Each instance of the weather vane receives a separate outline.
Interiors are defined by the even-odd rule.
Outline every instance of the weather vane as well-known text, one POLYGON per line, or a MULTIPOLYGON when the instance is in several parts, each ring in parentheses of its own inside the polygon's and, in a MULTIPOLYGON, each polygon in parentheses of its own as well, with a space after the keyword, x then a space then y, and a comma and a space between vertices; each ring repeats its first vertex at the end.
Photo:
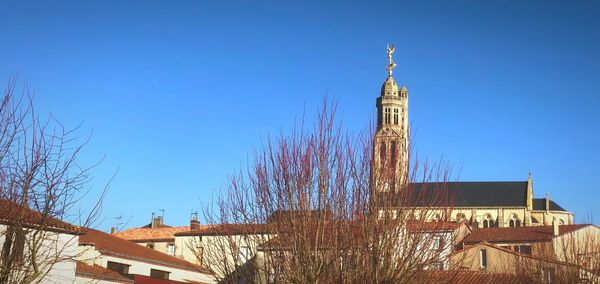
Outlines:
POLYGON ((392 76, 393 69, 396 67, 396 64, 393 59, 392 56, 395 50, 395 45, 393 44, 392 43, 391 48, 389 44, 387 44, 387 54, 389 63, 386 68, 390 77, 392 76))

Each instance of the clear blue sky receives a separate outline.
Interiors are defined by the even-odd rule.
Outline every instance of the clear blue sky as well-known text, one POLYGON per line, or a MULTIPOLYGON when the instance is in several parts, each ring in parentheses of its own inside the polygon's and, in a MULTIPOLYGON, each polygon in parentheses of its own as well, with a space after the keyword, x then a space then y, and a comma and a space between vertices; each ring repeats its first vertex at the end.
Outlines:
POLYGON ((93 190, 99 190, 116 169, 120 169, 105 201, 101 229, 106 230, 115 224, 114 216, 132 217, 129 227, 148 224, 151 213, 165 208, 165 222, 176 226, 188 223, 190 211, 198 209, 237 167, 245 163, 253 147, 258 146, 261 138, 288 129, 305 111, 312 115, 325 94, 337 100, 346 127, 362 130, 375 113, 375 99, 386 76, 385 42, 396 42, 396 80, 406 85, 410 93, 409 113, 420 155, 451 161, 461 180, 526 180, 529 171, 533 172, 535 196, 542 197, 549 191, 552 199, 576 214, 576 221, 585 221, 591 213, 597 225, 600 219, 600 4, 596 1, 424 1, 405 2, 349 1, 330 2, 322 1, 73 1, 1 1, 0 6, 0 80, 16 75, 35 89, 39 113, 51 112, 69 127, 84 121, 81 137, 93 130, 93 138, 81 158, 83 164, 106 158, 94 172, 93 190))

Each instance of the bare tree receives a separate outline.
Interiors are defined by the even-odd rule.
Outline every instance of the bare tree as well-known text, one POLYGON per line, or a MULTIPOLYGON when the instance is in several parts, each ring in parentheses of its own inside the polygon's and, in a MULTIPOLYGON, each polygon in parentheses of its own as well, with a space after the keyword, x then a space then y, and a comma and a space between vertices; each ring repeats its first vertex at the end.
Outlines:
MULTIPOLYGON (((335 118, 335 107, 325 101, 312 128, 305 128, 303 123, 289 135, 282 135, 274 140, 269 139, 260 150, 255 151, 253 159, 245 172, 241 171, 232 176, 217 196, 215 202, 205 208, 204 213, 208 227, 197 232, 189 241, 189 248, 195 251, 202 264, 214 270, 219 281, 231 283, 245 282, 296 283, 413 283, 419 279, 414 277, 425 269, 441 269, 454 242, 438 232, 435 227, 444 223, 425 223, 435 214, 446 211, 451 205, 445 198, 444 187, 449 171, 441 167, 431 169, 425 164, 402 172, 400 177, 395 170, 376 174, 373 169, 373 130, 355 136, 346 132, 335 118), (417 180, 417 173, 422 174, 420 181, 440 181, 435 195, 410 182, 417 180), (393 190, 379 191, 376 184, 394 184, 393 190)), ((387 159, 400 156, 399 153, 388 153, 387 159)))
MULTIPOLYGON (((68 130, 51 116, 47 121, 41 120, 34 110, 33 96, 25 84, 22 95, 15 94, 16 79, 10 79, 0 103, 0 234, 2 241, 0 256, 0 283, 29 283, 42 281, 56 263, 74 260, 73 245, 77 246, 78 228, 59 220, 74 219, 74 206, 89 191, 85 186, 90 180, 89 172, 91 167, 82 167, 77 163, 77 159, 85 143, 77 144, 75 133, 76 129, 68 130)), ((85 215, 78 215, 79 225, 88 226, 98 215, 105 189, 97 202, 85 215)))

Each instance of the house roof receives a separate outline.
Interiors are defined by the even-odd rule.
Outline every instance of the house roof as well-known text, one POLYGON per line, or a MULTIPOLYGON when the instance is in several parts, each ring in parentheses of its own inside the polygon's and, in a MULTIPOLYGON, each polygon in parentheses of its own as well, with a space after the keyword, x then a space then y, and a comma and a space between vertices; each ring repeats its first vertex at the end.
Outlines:
POLYGON ((481 246, 485 246, 505 253, 520 257, 525 258, 531 259, 547 263, 551 263, 560 265, 576 267, 579 267, 579 265, 567 262, 550 259, 540 257, 532 255, 520 253, 509 249, 503 248, 488 242, 479 242, 481 243, 474 244, 464 248, 465 249, 453 252, 453 254, 459 254, 472 249, 477 249, 481 247, 481 246))
POLYGON ((185 270, 206 273, 211 273, 208 269, 188 262, 183 260, 139 245, 127 240, 90 228, 86 228, 79 239, 80 245, 85 244, 93 244, 100 253, 128 259, 143 261, 144 262, 157 264, 185 270))
MULTIPOLYGON (((466 244, 472 244, 486 241, 492 243, 503 243, 526 242, 545 242, 550 241, 554 238, 553 233, 553 226, 530 226, 528 227, 514 227, 492 228, 483 228, 475 230, 462 241, 466 244)), ((592 224, 579 224, 575 225, 559 225, 559 234, 563 235, 591 225, 592 224)))
POLYGON ((8 225, 19 225, 24 227, 37 228, 70 234, 81 234, 78 227, 50 216, 48 216, 32 209, 19 205, 11 201, 4 199, 0 199, 0 223, 8 225))
MULTIPOLYGON (((335 226, 342 223, 330 223, 325 225, 319 229, 318 233, 298 234, 293 231, 289 232, 279 231, 276 236, 264 242, 259 245, 259 250, 288 249, 295 244, 308 244, 312 247, 318 245, 322 248, 331 248, 335 247, 363 245, 363 241, 365 237, 364 227, 350 223, 346 223, 339 227, 335 226), (330 233, 336 231, 338 233, 330 233)), ((462 226, 466 227, 466 223, 448 222, 410 222, 405 226, 409 233, 427 233, 454 232, 462 226)), ((307 230, 302 231, 307 233, 307 230)))
POLYGON ((523 277, 515 275, 495 273, 471 271, 445 270, 447 271, 423 271, 416 276, 423 281, 419 283, 492 283, 525 283, 523 277))
POLYGON ((319 219, 327 221, 333 220, 334 213, 329 209, 320 209, 318 210, 277 210, 272 213, 267 219, 267 223, 286 222, 309 219, 316 221, 319 219))
POLYGON ((148 228, 145 227, 141 228, 136 228, 128 229, 114 234, 112 235, 126 240, 137 242, 163 242, 174 241, 176 232, 177 233, 191 230, 189 226, 180 226, 178 227, 170 227, 148 228))
POLYGON ((101 280, 122 283, 134 283, 134 281, 121 275, 114 271, 108 269, 96 264, 92 265, 89 265, 82 262, 76 262, 76 276, 81 277, 93 279, 103 281, 101 280))
POLYGON ((191 230, 180 232, 175 234, 175 236, 196 236, 219 235, 230 235, 253 234, 266 234, 270 233, 270 226, 266 224, 218 224, 216 225, 206 225, 198 229, 191 230))
POLYGON ((409 232, 447 232, 456 230, 462 226, 467 226, 461 222, 454 222, 442 221, 440 222, 411 222, 407 224, 407 228, 409 232))

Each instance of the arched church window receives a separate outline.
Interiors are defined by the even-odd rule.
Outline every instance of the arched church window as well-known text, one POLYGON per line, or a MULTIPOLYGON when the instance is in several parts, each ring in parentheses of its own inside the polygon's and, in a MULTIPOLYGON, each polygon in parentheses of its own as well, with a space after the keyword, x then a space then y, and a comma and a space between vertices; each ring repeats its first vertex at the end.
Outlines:
POLYGON ((564 223, 564 220, 560 219, 559 221, 559 225, 564 225, 565 221, 564 223))
POLYGON ((519 227, 521 226, 521 222, 517 215, 516 214, 512 214, 509 221, 509 227, 519 227))
POLYGON ((436 213, 433 217, 433 221, 436 222, 437 222, 441 221, 441 217, 439 213, 436 213))
POLYGON ((380 149, 380 161, 381 169, 383 169, 385 168, 386 152, 386 144, 385 142, 381 142, 380 149))
POLYGON ((490 214, 486 214, 483 220, 483 228, 490 228, 494 227, 494 222, 491 215, 490 214))

